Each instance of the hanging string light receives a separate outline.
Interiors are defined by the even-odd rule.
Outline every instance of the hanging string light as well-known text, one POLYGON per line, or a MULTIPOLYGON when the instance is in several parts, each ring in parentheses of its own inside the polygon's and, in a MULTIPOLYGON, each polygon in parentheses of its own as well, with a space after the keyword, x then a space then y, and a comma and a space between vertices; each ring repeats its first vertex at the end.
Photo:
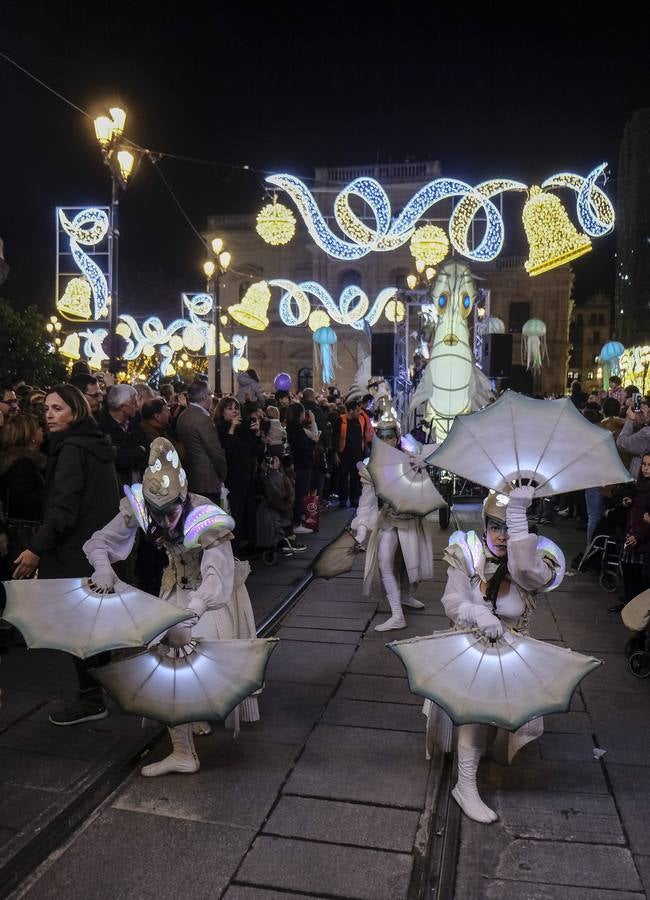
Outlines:
POLYGON ((256 222, 256 231, 265 242, 273 246, 284 245, 290 242, 294 236, 296 228, 296 221, 295 217, 289 208, 277 202, 277 198, 273 197, 273 202, 264 206, 258 214, 256 222))

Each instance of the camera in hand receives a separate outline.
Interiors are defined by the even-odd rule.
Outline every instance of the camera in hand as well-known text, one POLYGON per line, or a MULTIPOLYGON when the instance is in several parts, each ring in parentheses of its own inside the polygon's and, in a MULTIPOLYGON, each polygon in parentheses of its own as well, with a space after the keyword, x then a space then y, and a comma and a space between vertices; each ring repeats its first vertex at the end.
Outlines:
POLYGON ((642 398, 640 393, 635 393, 633 399, 633 410, 638 413, 641 409, 641 400, 642 398))

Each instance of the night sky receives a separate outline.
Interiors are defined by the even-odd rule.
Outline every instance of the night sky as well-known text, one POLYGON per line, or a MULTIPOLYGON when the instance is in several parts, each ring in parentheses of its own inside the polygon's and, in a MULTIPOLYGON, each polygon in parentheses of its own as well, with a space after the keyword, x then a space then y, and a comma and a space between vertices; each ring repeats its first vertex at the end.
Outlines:
MULTIPOLYGON (((243 170, 284 171, 311 177, 314 166, 439 159, 444 173, 475 183, 488 177, 507 176, 531 183, 562 170, 586 174, 602 160, 610 163, 612 178, 606 189, 614 199, 619 140, 633 110, 650 105, 649 28, 596 19, 596 29, 581 22, 540 22, 537 30, 493 29, 422 14, 355 16, 330 6, 328 15, 246 15, 193 3, 175 4, 171 13, 152 3, 70 4, 5 0, 2 5, 0 50, 95 116, 117 100, 128 110, 127 136, 149 149, 210 161, 207 165, 162 158, 159 166, 199 231, 210 213, 248 213, 258 209, 265 195, 262 174, 243 170)), ((0 58, 2 108, 0 230, 11 272, 1 294, 20 307, 34 302, 49 313, 54 311, 54 207, 109 203, 110 184, 90 122, 0 58)), ((177 309, 179 291, 203 288, 200 266, 206 254, 146 158, 121 202, 120 306, 135 311, 177 309)), ((612 293, 614 238, 596 240, 591 254, 575 263, 578 300, 599 289, 612 293)), ((522 238, 521 222, 508 223, 522 238)))

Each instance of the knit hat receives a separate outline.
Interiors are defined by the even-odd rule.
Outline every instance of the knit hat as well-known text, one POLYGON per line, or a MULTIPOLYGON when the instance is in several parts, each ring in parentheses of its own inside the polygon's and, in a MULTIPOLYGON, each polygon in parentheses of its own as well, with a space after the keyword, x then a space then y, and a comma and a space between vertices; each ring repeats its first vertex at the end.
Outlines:
POLYGON ((152 442, 150 449, 149 464, 145 471, 142 484, 144 497, 147 504, 156 510, 161 510, 176 502, 184 502, 188 491, 186 474, 180 463, 178 454, 169 440, 159 437, 152 442))

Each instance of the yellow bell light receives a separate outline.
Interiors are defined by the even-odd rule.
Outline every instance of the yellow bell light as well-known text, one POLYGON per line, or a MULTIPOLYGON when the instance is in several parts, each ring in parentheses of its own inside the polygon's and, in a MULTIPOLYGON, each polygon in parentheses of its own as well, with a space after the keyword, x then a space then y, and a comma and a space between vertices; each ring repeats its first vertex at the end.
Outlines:
POLYGON ((416 276, 412 274, 408 274, 407 279, 406 278, 407 284, 410 290, 414 290, 417 284, 417 280, 418 280, 416 276))
POLYGON ((224 243, 222 239, 217 237, 211 241, 211 246, 214 254, 218 257, 223 249, 224 243))
POLYGON ((111 107, 109 111, 112 121, 113 134, 117 137, 119 137, 123 134, 126 120, 126 112, 119 107, 111 107))
POLYGON ((532 277, 569 262, 583 255, 591 250, 591 241, 587 235, 579 233, 570 220, 559 198, 532 185, 529 192, 529 198, 524 206, 522 217, 530 249, 529 259, 524 264, 528 274, 532 277))
POLYGON ((271 292, 267 281, 260 281, 252 284, 248 289, 242 299, 241 303, 230 306, 228 312, 234 321, 245 327, 260 331, 264 330, 269 326, 268 309, 271 299, 271 292))
POLYGON ((206 278, 210 279, 213 277, 215 270, 215 264, 212 260, 208 260, 203 263, 203 270, 206 278))
POLYGON ((114 122, 107 116, 99 116, 94 121, 94 125, 96 137, 101 147, 105 148, 110 145, 114 131, 114 122))
POLYGON ((80 341, 78 333, 73 333, 68 335, 59 349, 60 354, 70 359, 76 360, 80 360, 80 341))
POLYGON ((88 320, 92 318, 91 299, 92 301, 92 291, 91 286, 85 278, 73 277, 66 286, 64 294, 56 302, 57 310, 67 317, 76 320, 88 320))
POLYGON ((284 245, 290 242, 294 236, 296 228, 296 220, 291 210, 274 199, 273 203, 265 205, 260 211, 256 220, 256 231, 265 242, 274 246, 284 245))
POLYGON ((224 354, 228 354, 230 351, 230 346, 222 333, 220 333, 219 338, 220 338, 219 343, 220 350, 219 348, 220 355, 224 354))
POLYGON ((405 310, 404 303, 400 300, 392 299, 387 302, 384 311, 384 313, 387 320, 392 323, 398 323, 404 320, 405 310))
POLYGON ((134 154, 127 150, 122 150, 117 153, 118 166, 123 183, 126 184, 132 172, 135 160, 134 154))
POLYGON ((219 254, 219 263, 221 270, 225 272, 229 268, 232 257, 230 251, 224 251, 219 254))

